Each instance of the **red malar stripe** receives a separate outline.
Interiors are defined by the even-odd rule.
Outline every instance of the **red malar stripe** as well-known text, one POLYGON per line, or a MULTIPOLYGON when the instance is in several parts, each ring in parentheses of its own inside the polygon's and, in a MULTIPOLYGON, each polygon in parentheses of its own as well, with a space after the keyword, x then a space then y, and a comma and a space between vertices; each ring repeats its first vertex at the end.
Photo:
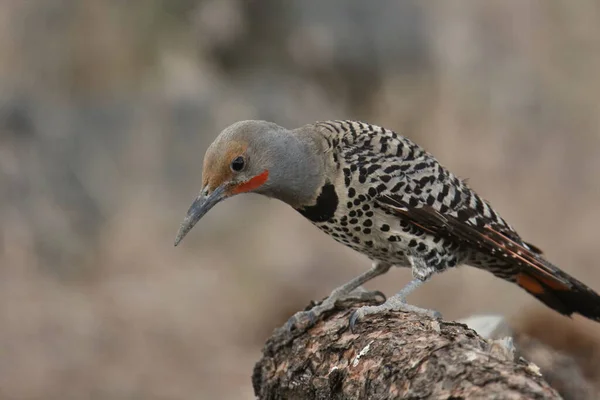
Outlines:
POLYGON ((238 194, 251 191, 263 185, 267 181, 269 174, 268 170, 265 171, 258 175, 252 178, 245 182, 241 183, 233 188, 232 193, 234 194, 238 194))

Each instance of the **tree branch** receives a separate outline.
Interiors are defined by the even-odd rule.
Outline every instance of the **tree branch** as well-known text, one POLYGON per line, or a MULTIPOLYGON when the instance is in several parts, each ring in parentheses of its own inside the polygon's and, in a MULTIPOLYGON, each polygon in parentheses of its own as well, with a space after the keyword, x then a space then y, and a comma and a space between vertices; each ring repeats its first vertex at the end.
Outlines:
POLYGON ((542 378, 537 367, 522 359, 516 360, 510 341, 485 341, 464 324, 432 320, 415 314, 395 313, 368 316, 358 323, 356 334, 348 330, 348 320, 352 309, 369 303, 363 302, 343 305, 305 332, 288 333, 279 328, 264 346, 262 359, 256 364, 253 376, 254 393, 261 399, 386 399, 393 398, 430 399, 489 399, 559 399, 560 397, 542 378))

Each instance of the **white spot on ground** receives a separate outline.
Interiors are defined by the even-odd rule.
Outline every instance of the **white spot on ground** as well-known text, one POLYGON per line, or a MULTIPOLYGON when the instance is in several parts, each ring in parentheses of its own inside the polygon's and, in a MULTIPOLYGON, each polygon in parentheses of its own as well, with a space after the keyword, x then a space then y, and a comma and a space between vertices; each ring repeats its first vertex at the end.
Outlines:
POLYGON ((530 362, 527 366, 526 369, 535 374, 539 376, 543 376, 542 375, 540 368, 536 365, 530 362))
POLYGON ((355 367, 358 365, 360 358, 367 354, 370 349, 370 345, 375 341, 371 341, 361 350, 354 360, 352 366, 355 367))
POLYGON ((469 362, 471 362, 475 360, 479 357, 479 354, 475 352, 471 351, 470 351, 466 353, 466 360, 469 362))

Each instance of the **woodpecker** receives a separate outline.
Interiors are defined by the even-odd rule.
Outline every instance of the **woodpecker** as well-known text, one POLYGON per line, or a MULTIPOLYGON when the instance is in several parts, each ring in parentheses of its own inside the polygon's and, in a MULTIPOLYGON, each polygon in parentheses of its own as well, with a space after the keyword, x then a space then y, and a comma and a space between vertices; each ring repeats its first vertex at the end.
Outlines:
POLYGON ((283 201, 337 241, 369 257, 373 262, 372 267, 352 280, 332 291, 328 298, 311 310, 299 312, 288 321, 291 326, 301 318, 315 319, 335 306, 336 301, 352 296, 365 282, 385 273, 393 266, 411 267, 413 279, 398 293, 377 306, 364 306, 356 310, 350 318, 350 328, 366 315, 390 311, 411 311, 439 318, 439 313, 411 305, 406 302, 407 295, 436 273, 462 265, 467 265, 485 270, 500 278, 516 284, 554 310, 567 316, 576 313, 600 322, 600 295, 546 260, 538 248, 524 241, 490 204, 471 189, 467 184, 445 168, 430 154, 407 138, 383 127, 350 120, 322 121, 289 130, 271 122, 250 120, 235 123, 222 131, 205 152, 201 191, 190 207, 175 240, 176 246, 200 219, 215 205, 225 199, 239 194, 253 192, 283 201))

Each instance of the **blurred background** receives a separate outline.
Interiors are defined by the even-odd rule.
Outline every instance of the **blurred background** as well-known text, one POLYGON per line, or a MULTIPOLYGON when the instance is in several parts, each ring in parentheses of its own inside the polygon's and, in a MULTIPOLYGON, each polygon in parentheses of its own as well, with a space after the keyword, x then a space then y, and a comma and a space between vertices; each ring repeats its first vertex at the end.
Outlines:
MULTIPOLYGON (((0 0, 0 399, 253 399, 250 377, 265 339, 291 315, 370 266, 368 260, 332 241, 285 204, 254 195, 239 196, 215 207, 175 250, 172 241, 187 208, 200 189, 203 152, 223 127, 241 119, 267 119, 291 128, 322 119, 359 119, 394 129, 422 145, 490 201, 526 239, 545 250, 548 259, 600 291, 598 256, 600 213, 600 3, 595 0, 568 2, 545 0, 366 1, 358 0, 144 0, 0 0)), ((575 357, 592 384, 600 387, 600 329, 592 322, 555 316, 522 290, 482 272, 464 268, 438 276, 411 297, 413 303, 441 311, 448 320, 492 312, 507 316, 519 331, 527 332, 575 357)), ((366 286, 392 294, 407 282, 411 272, 397 269, 366 286)))

